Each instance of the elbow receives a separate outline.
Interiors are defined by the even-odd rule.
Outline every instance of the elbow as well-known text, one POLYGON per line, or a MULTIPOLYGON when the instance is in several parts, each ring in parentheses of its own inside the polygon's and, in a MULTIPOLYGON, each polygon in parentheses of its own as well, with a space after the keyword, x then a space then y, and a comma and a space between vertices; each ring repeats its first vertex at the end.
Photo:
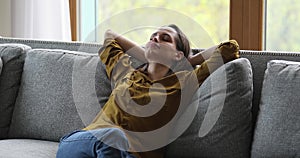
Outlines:
POLYGON ((115 34, 111 29, 107 29, 109 30, 106 30, 104 37, 106 39, 115 39, 115 34))

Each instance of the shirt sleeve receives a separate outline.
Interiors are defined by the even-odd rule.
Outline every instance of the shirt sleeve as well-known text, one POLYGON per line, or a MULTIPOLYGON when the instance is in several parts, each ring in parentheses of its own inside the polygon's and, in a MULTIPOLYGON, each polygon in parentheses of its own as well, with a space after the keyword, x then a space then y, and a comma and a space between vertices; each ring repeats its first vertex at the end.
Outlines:
POLYGON ((121 78, 123 78, 129 71, 133 69, 128 55, 124 53, 124 51, 117 41, 112 39, 105 40, 102 50, 101 48, 99 54, 101 62, 105 65, 106 69, 106 72, 108 77, 111 81, 116 82, 121 78))
POLYGON ((199 86, 203 83, 205 79, 209 77, 210 73, 211 74, 217 69, 226 63, 235 59, 238 59, 239 57, 239 46, 235 40, 230 40, 230 41, 223 43, 219 44, 217 48, 214 51, 212 56, 207 60, 200 65, 200 67, 198 67, 193 71, 196 73, 198 80, 199 86))

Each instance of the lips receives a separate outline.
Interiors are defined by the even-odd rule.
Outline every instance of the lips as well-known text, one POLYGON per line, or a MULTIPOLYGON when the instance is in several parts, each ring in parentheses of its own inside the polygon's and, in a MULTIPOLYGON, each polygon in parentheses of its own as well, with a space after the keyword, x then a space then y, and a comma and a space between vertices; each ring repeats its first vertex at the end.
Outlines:
POLYGON ((160 48, 159 44, 155 42, 149 41, 146 46, 149 48, 155 48, 159 49, 160 48))

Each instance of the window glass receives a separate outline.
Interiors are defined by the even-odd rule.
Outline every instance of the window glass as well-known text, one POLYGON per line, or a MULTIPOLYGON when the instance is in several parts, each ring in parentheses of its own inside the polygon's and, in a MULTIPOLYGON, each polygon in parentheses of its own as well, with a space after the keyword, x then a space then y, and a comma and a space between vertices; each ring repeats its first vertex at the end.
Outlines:
POLYGON ((193 48, 206 48, 212 46, 212 45, 229 39, 229 0, 154 0, 150 1, 146 0, 124 0, 120 1, 114 0, 96 0, 97 15, 95 16, 97 24, 91 34, 96 34, 96 42, 103 42, 103 35, 106 29, 111 29, 133 40, 142 45, 148 41, 152 32, 161 26, 173 23, 179 26, 186 34, 191 42, 193 48))
POLYGON ((266 50, 281 51, 300 51, 300 43, 299 45, 300 37, 300 30, 299 32, 300 24, 300 3, 295 0, 284 0, 286 1, 278 0, 267 0, 266 3, 266 37, 265 41, 266 47, 265 45, 266 50))
POLYGON ((97 13, 95 8, 96 4, 96 1, 94 0, 79 0, 79 17, 78 22, 79 20, 79 40, 84 41, 96 41, 95 27, 96 25, 96 13, 97 13))

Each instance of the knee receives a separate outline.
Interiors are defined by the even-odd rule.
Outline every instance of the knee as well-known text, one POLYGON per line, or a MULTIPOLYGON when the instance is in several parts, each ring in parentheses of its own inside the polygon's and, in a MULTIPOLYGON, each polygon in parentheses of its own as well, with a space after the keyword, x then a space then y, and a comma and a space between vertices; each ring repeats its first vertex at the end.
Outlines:
POLYGON ((127 140, 126 137, 125 133, 120 129, 116 128, 110 128, 108 131, 109 138, 110 137, 114 137, 112 138, 119 139, 121 142, 123 139, 127 140))
POLYGON ((100 137, 97 136, 100 141, 109 146, 122 150, 128 150, 129 144, 128 145, 128 140, 124 132, 121 130, 117 128, 105 128, 104 131, 100 132, 101 133, 100 137))
POLYGON ((65 158, 84 157, 81 155, 91 155, 93 154, 90 150, 97 140, 95 137, 88 132, 82 131, 75 131, 62 137, 61 141, 60 141, 56 155, 56 158, 65 158))

